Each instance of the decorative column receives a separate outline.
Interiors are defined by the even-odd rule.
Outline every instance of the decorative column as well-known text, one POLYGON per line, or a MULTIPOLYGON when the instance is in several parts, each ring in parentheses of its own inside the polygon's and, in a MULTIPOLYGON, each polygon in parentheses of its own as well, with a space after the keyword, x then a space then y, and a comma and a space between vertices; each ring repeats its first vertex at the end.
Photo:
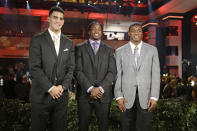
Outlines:
POLYGON ((183 16, 169 16, 169 15, 162 18, 162 25, 164 26, 165 30, 165 40, 166 52, 165 63, 168 68, 170 73, 173 74, 175 74, 181 78, 182 76, 182 22, 183 16))
POLYGON ((144 31, 143 36, 143 40, 149 44, 154 45, 152 46, 156 46, 156 30, 158 23, 152 22, 148 22, 150 23, 147 23, 142 26, 143 28, 143 33, 144 31))

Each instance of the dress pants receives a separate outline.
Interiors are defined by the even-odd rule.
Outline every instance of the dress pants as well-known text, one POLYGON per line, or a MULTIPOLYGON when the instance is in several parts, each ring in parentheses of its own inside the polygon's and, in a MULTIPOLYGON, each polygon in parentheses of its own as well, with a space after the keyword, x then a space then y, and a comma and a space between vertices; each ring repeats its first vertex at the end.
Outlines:
POLYGON ((66 94, 66 99, 62 101, 56 100, 51 99, 49 103, 45 104, 41 103, 30 103, 32 104, 31 111, 32 116, 30 117, 32 118, 31 122, 31 126, 30 131, 46 131, 47 128, 48 130, 49 131, 66 131, 67 108, 68 98, 68 94, 66 94))
POLYGON ((91 118, 93 110, 95 111, 96 116, 98 120, 98 123, 99 131, 108 131, 108 124, 110 105, 112 103, 103 103, 99 102, 91 103, 87 101, 88 102, 78 102, 78 107, 79 123, 79 131, 88 131, 88 128, 91 121, 91 118))
POLYGON ((124 131, 150 131, 151 127, 152 113, 153 112, 148 112, 148 109, 142 109, 139 102, 138 92, 136 92, 136 95, 135 102, 132 108, 131 109, 127 109, 126 112, 120 112, 121 126, 121 130, 124 131))

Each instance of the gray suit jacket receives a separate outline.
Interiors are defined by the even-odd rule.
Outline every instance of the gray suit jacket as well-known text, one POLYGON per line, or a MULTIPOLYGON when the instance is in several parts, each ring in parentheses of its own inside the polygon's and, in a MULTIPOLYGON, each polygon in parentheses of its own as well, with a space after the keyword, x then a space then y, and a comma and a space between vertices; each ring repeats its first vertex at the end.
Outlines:
POLYGON ((157 49, 155 47, 143 42, 141 47, 140 56, 138 61, 138 65, 137 70, 135 63, 134 56, 132 52, 131 47, 129 43, 121 47, 116 50, 116 56, 117 72, 118 70, 117 76, 117 80, 115 86, 114 92, 115 94, 115 98, 122 97, 123 97, 127 100, 128 104, 126 104, 126 108, 128 109, 132 107, 135 101, 136 89, 138 86, 138 90, 139 100, 140 104, 143 109, 148 109, 147 104, 151 96, 152 97, 159 98, 160 82, 160 67, 157 49))

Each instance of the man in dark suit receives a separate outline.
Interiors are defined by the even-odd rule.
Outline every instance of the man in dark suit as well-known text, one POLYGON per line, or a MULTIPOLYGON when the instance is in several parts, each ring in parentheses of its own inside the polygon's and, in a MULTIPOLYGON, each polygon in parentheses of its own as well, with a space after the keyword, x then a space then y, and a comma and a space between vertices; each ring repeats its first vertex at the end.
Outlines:
POLYGON ((130 37, 130 41, 126 44, 116 50, 116 57, 117 71, 118 71, 117 75, 117 79, 114 90, 116 101, 117 99, 118 106, 121 112, 120 114, 121 122, 121 127, 122 131, 149 131, 151 128, 152 112, 156 106, 157 102, 159 98, 160 80, 160 67, 157 49, 153 46, 142 41, 142 26, 138 23, 130 25, 128 34, 130 37))
POLYGON ((111 100, 112 100, 112 84, 115 80, 116 72, 116 67, 113 49, 105 44, 101 41, 102 29, 101 25, 97 22, 92 22, 88 27, 89 40, 83 43, 76 46, 76 67, 75 76, 77 80, 78 84, 77 93, 78 106, 79 116, 79 131, 88 131, 88 125, 89 127, 92 111, 94 110, 96 115, 98 119, 99 131, 108 131, 108 118, 111 100))
POLYGON ((31 124, 31 131, 45 131, 49 124, 49 130, 54 131, 66 131, 66 117, 68 98, 68 94, 67 90, 70 86, 73 74, 75 60, 74 59, 74 51, 73 42, 61 33, 61 29, 64 23, 64 10, 59 7, 52 7, 49 13, 48 21, 49 23, 49 27, 46 31, 35 36, 31 39, 30 48, 29 65, 30 63, 30 72, 32 76, 32 85, 30 95, 30 99, 32 106, 31 111, 32 115, 31 124), (48 119, 50 122, 48 125, 48 119))

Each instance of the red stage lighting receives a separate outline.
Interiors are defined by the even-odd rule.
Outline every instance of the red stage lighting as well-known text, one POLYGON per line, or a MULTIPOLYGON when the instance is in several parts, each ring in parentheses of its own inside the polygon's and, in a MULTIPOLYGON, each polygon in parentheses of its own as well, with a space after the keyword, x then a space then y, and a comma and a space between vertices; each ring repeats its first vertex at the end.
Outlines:
POLYGON ((193 22, 195 22, 196 24, 197 20, 197 16, 196 14, 193 18, 193 22))

